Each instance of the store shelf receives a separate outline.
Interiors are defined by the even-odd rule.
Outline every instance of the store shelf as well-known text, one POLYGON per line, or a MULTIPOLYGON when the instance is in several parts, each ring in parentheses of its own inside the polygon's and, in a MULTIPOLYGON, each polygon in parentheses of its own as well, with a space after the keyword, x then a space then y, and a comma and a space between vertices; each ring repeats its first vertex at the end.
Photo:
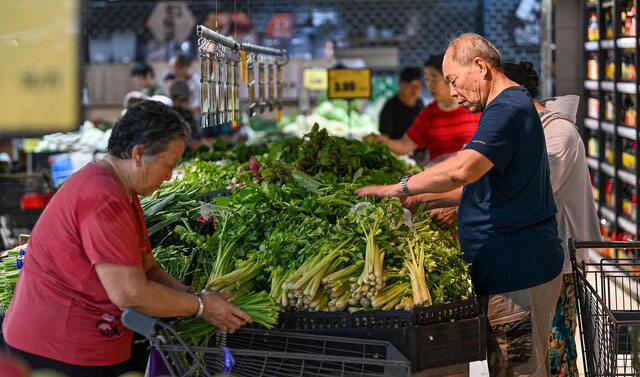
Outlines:
POLYGON ((615 177, 615 170, 613 166, 607 163, 601 162, 600 165, 600 171, 601 171, 610 177, 615 177))
MULTIPOLYGON (((636 92, 636 87, 634 83, 620 82, 618 83, 617 84, 617 91, 622 93, 635 94, 636 92)), ((604 88, 604 81, 602 86, 604 90, 609 90, 604 88)))
POLYGON ((601 40, 600 43, 601 48, 604 49, 613 49, 614 47, 614 41, 612 40, 601 40))
POLYGON ((584 49, 587 51, 598 51, 599 46, 598 45, 598 41, 591 41, 587 42, 584 42, 584 49))
POLYGON ((619 217, 618 220, 618 225, 625 231, 632 234, 632 235, 636 236, 636 224, 632 221, 624 217, 619 217))
POLYGON ((586 51, 597 51, 599 48, 598 41, 588 41, 590 42, 585 42, 584 47, 586 51))
MULTIPOLYGON (((599 81, 589 80, 585 80, 584 85, 585 89, 590 90, 597 90, 601 89, 605 91, 614 91, 614 82, 610 81, 602 81, 599 88, 598 82, 599 81)), ((628 82, 621 82, 617 84, 617 91, 622 93, 635 94, 636 92, 635 84, 628 82)))
POLYGON ((599 169, 599 165, 597 159, 592 157, 587 157, 587 162, 589 167, 593 170, 598 171, 599 169))
MULTIPOLYGON (((614 44, 614 40, 604 40, 600 41, 600 47, 603 49, 613 49, 615 45, 618 48, 636 48, 635 38, 631 37, 621 38, 617 39, 614 44)), ((589 41, 584 43, 585 50, 590 51, 597 51, 599 46, 598 45, 598 41, 589 41)))
POLYGON ((589 129, 597 131, 598 129, 598 120, 590 118, 585 118, 584 121, 584 126, 589 129))
MULTIPOLYGON (((586 80, 584 83, 585 89, 590 90, 597 90, 601 89, 607 91, 614 91, 614 83, 611 81, 602 81, 599 87, 598 81, 592 80, 586 80)), ((630 83, 618 83, 618 91, 625 93, 635 93, 634 84, 630 83)))
POLYGON ((615 212, 611 209, 607 207, 601 207, 600 210, 601 215, 608 220, 615 223, 615 212))
POLYGON ((620 48, 635 48, 636 46, 635 38, 631 37, 624 37, 626 38, 621 38, 617 40, 617 47, 620 48))
POLYGON ((597 81, 590 80, 586 80, 584 83, 584 85, 585 89, 590 90, 597 90, 599 89, 597 81))
POLYGON ((636 129, 634 128, 629 127, 625 126, 619 126, 617 127, 618 135, 628 139, 635 140, 636 140, 636 129))
POLYGON ((635 186, 636 184, 636 175, 627 171, 622 170, 618 170, 618 177, 624 182, 630 185, 635 186))
POLYGON ((603 131, 610 134, 615 134, 615 125, 609 122, 601 122, 601 127, 602 131, 603 131))

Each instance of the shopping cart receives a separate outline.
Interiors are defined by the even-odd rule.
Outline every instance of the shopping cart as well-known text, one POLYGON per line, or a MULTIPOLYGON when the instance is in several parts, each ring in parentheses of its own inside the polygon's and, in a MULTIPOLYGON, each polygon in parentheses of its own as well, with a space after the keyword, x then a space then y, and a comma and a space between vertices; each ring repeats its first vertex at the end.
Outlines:
POLYGON ((619 258, 603 258, 598 263, 576 262, 576 249, 640 249, 640 242, 582 242, 569 240, 569 245, 578 305, 578 315, 585 372, 586 377, 640 376, 640 276, 637 271, 640 267, 640 259, 631 257, 619 258))
POLYGON ((286 377, 290 376, 373 377, 410 376, 410 365, 407 359, 388 342, 293 333, 243 328, 233 334, 221 335, 214 339, 212 347, 188 347, 171 326, 159 320, 133 310, 126 310, 122 316, 122 322, 125 326, 149 339, 151 346, 157 350, 172 376, 209 376, 222 375, 254 377, 269 376, 286 377))

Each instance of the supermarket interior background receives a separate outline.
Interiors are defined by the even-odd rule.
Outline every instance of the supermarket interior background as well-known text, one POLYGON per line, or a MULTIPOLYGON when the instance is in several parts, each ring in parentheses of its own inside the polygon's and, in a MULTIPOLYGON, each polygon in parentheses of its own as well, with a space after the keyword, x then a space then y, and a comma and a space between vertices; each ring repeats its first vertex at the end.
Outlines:
MULTIPOLYGON (((640 182, 638 114, 640 39, 636 31, 637 0, 205 0, 173 1, 113 0, 20 1, 0 3, 0 251, 0 289, 0 315, 8 310, 23 263, 29 254, 25 247, 37 221, 71 175, 106 156, 114 125, 136 104, 151 99, 174 109, 191 125, 192 138, 170 181, 140 200, 152 250, 161 267, 194 291, 228 286, 215 279, 237 272, 241 282, 257 281, 243 292, 248 306, 268 292, 279 322, 259 322, 285 331, 308 329, 255 347, 275 352, 272 344, 305 343, 328 349, 321 336, 342 336, 344 349, 336 342, 337 353, 343 356, 354 350, 345 339, 368 339, 384 357, 370 364, 344 361, 353 374, 339 374, 337 364, 324 371, 312 361, 324 358, 302 347, 297 355, 308 353, 299 370, 271 371, 269 375, 313 375, 305 366, 305 361, 318 368, 317 375, 426 376, 456 375, 487 376, 487 322, 481 306, 470 287, 468 271, 456 264, 462 260, 451 216, 444 230, 431 223, 423 231, 448 236, 439 262, 460 273, 445 283, 444 273, 426 277, 431 295, 424 313, 401 296, 415 287, 394 290, 398 297, 374 306, 376 295, 384 291, 380 282, 337 296, 346 287, 331 286, 330 273, 342 271, 339 262, 311 270, 320 276, 301 296, 286 273, 276 278, 274 257, 263 263, 270 278, 242 263, 254 260, 250 252, 288 243, 306 255, 286 268, 326 263, 331 259, 311 258, 308 244, 323 243, 321 235, 346 226, 364 206, 355 207, 354 183, 389 184, 440 161, 452 151, 437 152, 437 146, 419 142, 409 128, 422 108, 443 101, 427 77, 430 68, 442 77, 442 57, 450 42, 463 33, 477 33, 493 44, 502 55, 502 63, 530 62, 537 73, 538 99, 578 95, 573 122, 582 141, 601 240, 630 242, 626 245, 584 245, 586 266, 573 265, 578 315, 572 319, 577 347, 556 352, 573 355, 577 369, 550 375, 640 376, 640 257, 632 244, 640 233, 637 193, 640 182), (397 138, 383 136, 384 110, 412 81, 417 94, 412 105, 395 104, 403 109, 416 108, 397 138), (199 253, 216 239, 215 250, 239 248, 232 261, 198 285, 199 253), (298 218, 286 218, 284 208, 301 208, 298 218), (236 208, 236 225, 220 207, 236 208), (257 217, 263 203, 275 206, 257 217), (328 316, 312 317, 314 311, 328 316), (299 222, 303 215, 313 220, 299 222)), ((261 335, 253 329, 216 345, 243 348, 261 335)), ((406 240, 389 230, 381 243, 400 248, 406 240)), ((143 360, 148 376, 161 361, 160 351, 143 360)), ((202 357, 206 367, 220 364, 221 355, 202 357)), ((211 345, 211 334, 190 345, 211 345)), ((297 366, 299 361, 284 354, 280 361, 297 366)), ((177 322, 181 336, 192 323, 177 322)), ((237 375, 262 375, 251 368, 237 375)), ((3 343, 0 329, 0 372, 1 376, 3 343)), ((233 372, 227 366, 210 374, 233 372)))

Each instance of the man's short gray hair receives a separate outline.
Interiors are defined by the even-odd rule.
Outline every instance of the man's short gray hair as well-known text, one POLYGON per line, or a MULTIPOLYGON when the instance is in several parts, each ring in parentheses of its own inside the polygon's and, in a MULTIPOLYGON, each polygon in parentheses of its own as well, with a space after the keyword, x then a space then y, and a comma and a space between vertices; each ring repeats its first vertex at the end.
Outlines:
POLYGON ((451 40, 446 48, 451 50, 451 55, 454 62, 464 65, 467 65, 471 63, 475 57, 479 57, 487 62, 496 69, 501 70, 501 55, 497 48, 493 44, 483 37, 477 34, 471 33, 465 33, 451 40))

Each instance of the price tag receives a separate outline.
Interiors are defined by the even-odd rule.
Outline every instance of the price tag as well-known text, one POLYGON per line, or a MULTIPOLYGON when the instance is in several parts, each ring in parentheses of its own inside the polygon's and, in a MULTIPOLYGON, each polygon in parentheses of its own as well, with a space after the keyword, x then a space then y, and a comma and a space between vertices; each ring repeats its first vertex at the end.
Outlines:
POLYGON ((311 91, 322 91, 327 90, 328 84, 327 69, 308 68, 303 70, 303 87, 311 91))
POLYGON ((351 99, 362 98, 369 98, 371 95, 371 71, 368 69, 330 69, 328 72, 328 97, 331 98, 351 99))

